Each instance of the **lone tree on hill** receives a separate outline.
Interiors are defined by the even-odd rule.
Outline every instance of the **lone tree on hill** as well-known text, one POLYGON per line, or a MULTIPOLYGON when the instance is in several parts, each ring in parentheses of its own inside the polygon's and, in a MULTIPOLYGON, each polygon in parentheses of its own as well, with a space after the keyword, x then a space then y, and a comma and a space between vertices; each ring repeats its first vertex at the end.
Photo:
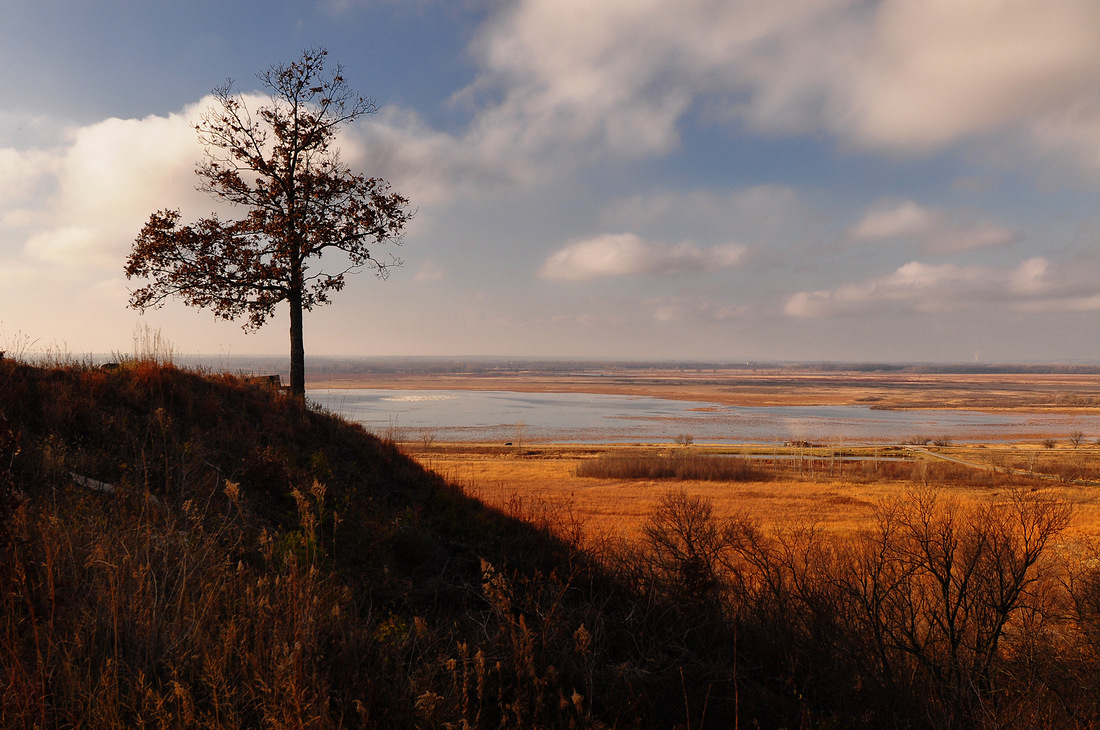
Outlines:
POLYGON ((282 301, 288 302, 290 321, 290 389, 297 396, 305 395, 303 313, 329 301, 329 295, 344 288, 346 274, 371 267, 381 279, 402 262, 391 255, 382 260, 371 253, 372 245, 398 242, 411 216, 406 198, 392 191, 384 180, 351 173, 332 144, 339 128, 377 110, 376 104, 350 90, 338 65, 330 75, 324 72, 325 49, 309 49, 294 64, 273 66, 259 75, 271 102, 250 111, 242 95, 233 90, 231 80, 213 92, 218 104, 205 111, 195 128, 206 152, 195 173, 203 180, 197 189, 248 211, 242 220, 220 220, 215 213, 190 225, 181 225, 179 209, 154 212, 135 241, 125 269, 126 277, 148 278, 152 282, 132 292, 129 305, 139 310, 161 306, 168 297, 181 297, 188 305, 212 309, 216 316, 231 321, 246 315, 245 330, 261 327, 282 301), (318 263, 324 253, 336 254, 338 263, 334 270, 324 270, 318 263))

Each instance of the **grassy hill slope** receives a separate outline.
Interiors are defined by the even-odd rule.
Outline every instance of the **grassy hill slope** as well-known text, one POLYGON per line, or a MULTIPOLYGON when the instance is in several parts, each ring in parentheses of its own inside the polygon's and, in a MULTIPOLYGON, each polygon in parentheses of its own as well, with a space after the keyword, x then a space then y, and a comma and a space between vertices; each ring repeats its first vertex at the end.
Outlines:
POLYGON ((969 512, 927 485, 882 507, 879 531, 827 540, 809 524, 768 532, 746 520, 717 521, 706 503, 671 491, 635 545, 582 543, 565 528, 489 509, 361 428, 259 384, 136 359, 109 370, 79 364, 46 368, 0 359, 0 722, 7 727, 736 727, 1097 727, 1100 714, 1100 563, 1092 546, 1057 543, 1070 517, 1066 504, 1033 491, 1007 489, 969 512))
POLYGON ((582 656, 571 666, 510 666, 509 662, 534 662, 531 646, 504 646, 502 642, 532 643, 537 637, 506 595, 515 575, 540 584, 530 597, 518 600, 537 612, 538 591, 564 591, 568 575, 585 571, 577 554, 550 533, 484 507, 362 429, 267 388, 226 376, 198 374, 151 362, 129 362, 111 371, 78 365, 46 369, 0 360, 0 485, 4 506, 2 572, 6 588, 0 601, 0 669, 8 687, 0 697, 2 716, 16 724, 108 726, 163 725, 249 726, 430 725, 437 719, 548 724, 591 723, 590 707, 573 699, 574 685, 584 688, 582 656))

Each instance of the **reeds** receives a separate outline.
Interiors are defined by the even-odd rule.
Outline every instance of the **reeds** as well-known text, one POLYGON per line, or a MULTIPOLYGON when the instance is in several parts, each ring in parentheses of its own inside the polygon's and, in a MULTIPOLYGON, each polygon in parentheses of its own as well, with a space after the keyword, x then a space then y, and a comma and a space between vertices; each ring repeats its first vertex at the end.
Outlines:
POLYGON ((748 459, 738 457, 700 454, 685 450, 678 450, 668 454, 633 452, 625 455, 607 454, 579 462, 576 476, 607 479, 659 479, 713 481, 762 481, 769 478, 765 472, 757 467, 748 459))

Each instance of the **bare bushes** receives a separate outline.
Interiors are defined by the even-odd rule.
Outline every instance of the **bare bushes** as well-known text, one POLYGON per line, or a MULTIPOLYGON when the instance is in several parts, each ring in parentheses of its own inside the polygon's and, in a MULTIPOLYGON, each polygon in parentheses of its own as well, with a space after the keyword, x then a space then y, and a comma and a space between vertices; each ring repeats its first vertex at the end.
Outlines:
POLYGON ((873 482, 885 480, 918 484, 926 486, 974 488, 979 489, 997 488, 1036 487, 1046 485, 1041 474, 1013 473, 1013 465, 995 461, 993 468, 989 468, 940 460, 926 459, 875 462, 870 460, 859 463, 846 474, 851 481, 873 482))
POLYGON ((762 481, 771 477, 754 467, 748 459, 733 457, 698 454, 678 451, 668 455, 649 453, 623 455, 605 454, 593 459, 582 462, 577 469, 577 475, 583 477, 615 479, 661 479, 715 481, 762 481))
POLYGON ((687 495, 683 492, 671 492, 664 496, 659 507, 643 526, 644 543, 642 561, 646 568, 648 583, 669 598, 680 603, 707 604, 724 588, 724 576, 721 565, 729 546, 727 539, 715 518, 709 501, 687 495))
POLYGON ((20 434, 6 419, 0 412, 0 539, 6 538, 6 530, 11 512, 19 502, 17 494, 13 472, 14 463, 21 452, 20 443, 20 434))
POLYGON ((1057 573, 1047 549, 1069 523, 1069 508, 1065 503, 1034 497, 1029 493, 1012 492, 1007 500, 965 509, 927 489, 880 508, 878 530, 857 539, 843 553, 840 585, 863 632, 872 638, 863 665, 870 667, 881 690, 891 696, 902 686, 916 694, 909 699, 932 711, 944 724, 988 722, 997 726, 1001 718, 1030 713, 1033 688, 1019 681, 1030 674, 1023 648, 1054 616, 1052 599, 1057 573))
POLYGON ((963 507, 927 488, 879 506, 876 529, 845 539, 827 537, 807 523, 768 531, 746 519, 717 522, 705 501, 678 493, 668 495, 646 526, 636 559, 654 596, 677 598, 697 630, 721 614, 724 626, 707 631, 711 643, 693 650, 713 657, 715 636, 735 637, 737 648, 726 648, 724 680, 740 690, 741 706, 711 704, 712 715, 733 712, 725 720, 763 718, 762 712, 780 712, 768 720, 817 724, 829 717, 842 724, 926 726, 930 727, 1067 725, 1098 719, 1087 681, 1096 678, 1100 632, 1100 571, 1074 572, 1053 546, 1071 518, 1067 504, 1021 491, 976 507, 963 507), (1076 656, 1072 673, 1058 658, 1076 656), (753 705, 751 697, 772 706, 772 711, 753 705))

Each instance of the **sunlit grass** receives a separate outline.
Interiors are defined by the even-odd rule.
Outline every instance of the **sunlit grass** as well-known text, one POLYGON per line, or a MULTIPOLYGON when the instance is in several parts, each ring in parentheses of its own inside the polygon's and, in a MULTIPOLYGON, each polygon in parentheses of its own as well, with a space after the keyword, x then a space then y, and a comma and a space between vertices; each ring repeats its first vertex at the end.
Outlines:
MULTIPOLYGON (((1097 567, 1095 488, 1059 477, 1060 464, 1089 468, 1091 454, 1061 446, 1041 453, 1052 479, 991 467, 1020 457, 1008 448, 976 466, 939 461, 921 452, 902 460, 845 461, 855 449, 797 448, 466 446, 422 440, 404 447, 436 473, 426 472, 389 442, 285 394, 230 375, 184 371, 151 355, 105 369, 81 362, 48 369, 0 359, 0 686, 0 718, 11 727, 420 727, 429 728, 792 727, 1096 727, 1099 721, 1100 571, 1097 567), (629 467, 623 477, 581 475, 608 465, 629 467)), ((956 446, 943 452, 962 457, 990 451, 956 446)))
MULTIPOLYGON (((517 500, 548 505, 570 512, 597 534, 634 534, 670 486, 711 502, 717 516, 747 515, 766 524, 781 525, 809 519, 831 533, 843 534, 871 526, 875 504, 921 486, 934 485, 965 501, 983 500, 1019 485, 1064 497, 1079 509, 1070 533, 1085 534, 1100 527, 1100 488, 1069 482, 1057 475, 1076 473, 1081 457, 1090 465, 1100 461, 1100 455, 1065 449, 1041 452, 1034 475, 939 461, 917 453, 899 461, 903 452, 874 447, 845 450, 846 456, 866 456, 862 462, 834 459, 828 449, 808 450, 769 446, 701 447, 662 450, 635 446, 534 446, 522 449, 476 444, 437 444, 429 448, 411 442, 403 447, 419 461, 489 503, 501 506, 517 500), (674 473, 670 466, 679 457, 701 464, 748 463, 748 479, 736 466, 734 479, 709 479, 706 474, 674 473), (661 474, 644 472, 653 464, 668 468, 661 474), (717 454, 744 454, 752 459, 717 454), (623 470, 613 476, 608 467, 623 470)), ((1018 463, 1029 465, 1027 450, 1013 447, 956 448, 936 450, 979 464, 1018 463)))

